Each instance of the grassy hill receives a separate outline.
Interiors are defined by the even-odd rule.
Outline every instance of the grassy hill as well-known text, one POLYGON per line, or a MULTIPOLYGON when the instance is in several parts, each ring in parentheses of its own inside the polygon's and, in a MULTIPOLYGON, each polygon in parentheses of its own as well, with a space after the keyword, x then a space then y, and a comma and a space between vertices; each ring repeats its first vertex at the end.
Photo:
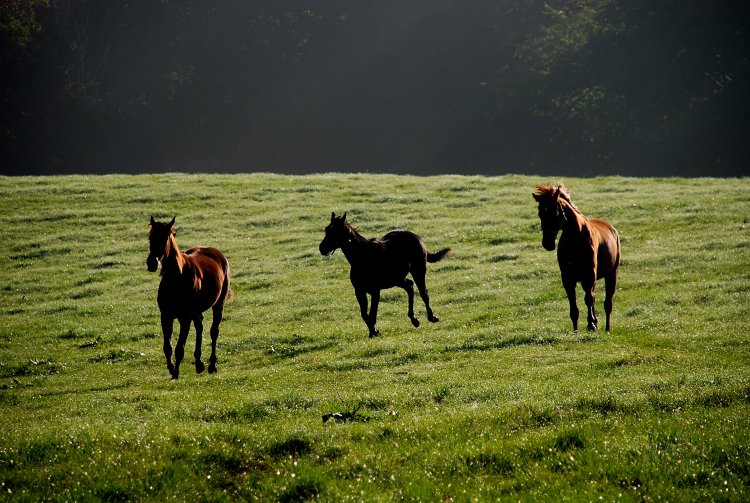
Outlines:
MULTIPOLYGON (((332 175, 165 175, 0 178, 4 253, 0 254, 0 476, 2 497, 13 500, 300 500, 457 500, 747 500, 750 491, 750 188, 746 180, 597 178, 565 180, 582 212, 611 221, 621 233, 623 258, 611 333, 572 333, 555 255, 544 251, 531 190, 536 183, 555 181, 514 175, 504 177, 332 175), (194 374, 192 331, 180 380, 171 381, 163 360, 156 294, 160 276, 145 271, 149 214, 163 221, 177 215, 177 241, 183 249, 206 244, 224 250, 232 266, 235 297, 227 306, 218 347, 219 374, 194 374), (340 252, 322 258, 316 249, 332 212, 346 212, 363 235, 374 238, 401 226, 422 235, 430 251, 451 245, 454 255, 428 268, 427 283, 439 324, 427 324, 420 298, 414 304, 423 326, 413 329, 406 315, 406 294, 397 288, 383 293, 379 315, 380 338, 369 339, 348 280, 348 264, 340 252), (324 423, 324 414, 342 414, 324 423)), ((601 287, 596 310, 603 315, 601 287)))

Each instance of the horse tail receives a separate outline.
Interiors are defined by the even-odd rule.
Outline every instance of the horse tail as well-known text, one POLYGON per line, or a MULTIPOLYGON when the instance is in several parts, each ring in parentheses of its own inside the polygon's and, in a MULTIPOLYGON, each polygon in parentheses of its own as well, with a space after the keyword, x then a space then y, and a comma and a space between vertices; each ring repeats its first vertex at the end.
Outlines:
POLYGON ((231 274, 229 265, 227 260, 225 263, 225 275, 224 282, 222 286, 222 292, 224 295, 225 301, 231 300, 234 296, 233 291, 230 285, 230 274, 231 274))
POLYGON ((427 252, 427 262, 432 263, 438 262, 447 256, 451 255, 452 249, 448 247, 433 253, 427 252))

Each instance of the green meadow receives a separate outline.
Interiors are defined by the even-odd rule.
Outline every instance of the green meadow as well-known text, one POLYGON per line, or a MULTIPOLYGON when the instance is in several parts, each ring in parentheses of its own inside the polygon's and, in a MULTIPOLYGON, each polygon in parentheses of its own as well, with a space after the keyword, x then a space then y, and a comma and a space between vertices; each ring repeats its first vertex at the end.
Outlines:
MULTIPOLYGON (((532 186, 557 180, 522 176, 484 177, 325 174, 312 176, 163 174, 128 176, 0 177, 2 245, 0 262, 0 501, 237 501, 363 501, 748 501, 750 492, 750 186, 747 179, 617 178, 565 179, 581 212, 611 221, 621 234, 622 260, 611 333, 572 332, 555 253, 543 251, 532 186), (160 276, 146 271, 148 221, 151 214, 161 221, 176 215, 177 240, 183 251, 195 245, 213 245, 225 253, 232 266, 234 298, 227 306, 218 345, 218 375, 194 373, 192 329, 179 381, 172 381, 165 365, 156 296, 160 276), (431 251, 450 245, 454 255, 428 267, 427 282, 438 323, 428 324, 421 299, 414 298, 420 328, 410 326, 404 290, 384 290, 378 315, 379 338, 369 339, 348 279, 349 265, 340 251, 323 258, 317 250, 332 211, 347 214, 365 237, 377 237, 394 228, 408 228, 421 236, 431 251)), ((600 282, 596 308, 603 326, 603 286, 600 282)))

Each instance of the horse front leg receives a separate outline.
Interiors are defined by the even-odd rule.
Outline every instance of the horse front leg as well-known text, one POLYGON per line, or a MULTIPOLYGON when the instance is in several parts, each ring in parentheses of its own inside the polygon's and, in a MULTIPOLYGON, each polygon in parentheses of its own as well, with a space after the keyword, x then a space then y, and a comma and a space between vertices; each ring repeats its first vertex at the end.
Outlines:
POLYGON ((355 288, 355 295, 359 304, 361 317, 368 327, 369 335, 371 337, 378 335, 370 321, 370 317, 368 313, 368 304, 367 295, 365 291, 359 288, 355 288))
POLYGON ((173 380, 177 380, 179 376, 179 368, 184 356, 184 349, 189 331, 191 321, 190 318, 180 318, 179 321, 180 327, 180 331, 175 349, 175 362, 173 374, 173 380))
POLYGON ((573 331, 577 333, 578 327, 579 310, 576 302, 576 281, 568 278, 564 278, 563 283, 564 288, 566 292, 569 302, 569 315, 573 325, 573 331))
POLYGON ((174 365, 172 361, 172 352, 171 339, 173 328, 173 318, 163 315, 161 317, 161 325, 163 333, 163 352, 165 357, 168 370, 173 377, 174 375, 174 365))
POLYGON ((172 362, 172 326, 174 322, 174 319, 168 316, 161 314, 161 330, 164 335, 164 343, 163 347, 164 353, 164 357, 167 361, 167 369, 172 377, 174 377, 174 365, 172 362))
POLYGON ((204 370, 205 366, 201 359, 202 353, 202 344, 203 322, 203 316, 201 312, 198 315, 194 317, 193 322, 195 328, 196 336, 196 343, 194 355, 196 372, 201 374, 204 370))
POLYGON ((371 293, 371 303, 369 316, 370 320, 370 325, 371 329, 370 333, 370 337, 374 336, 379 335, 379 331, 375 329, 376 323, 377 313, 379 304, 380 296, 380 290, 376 290, 371 293))

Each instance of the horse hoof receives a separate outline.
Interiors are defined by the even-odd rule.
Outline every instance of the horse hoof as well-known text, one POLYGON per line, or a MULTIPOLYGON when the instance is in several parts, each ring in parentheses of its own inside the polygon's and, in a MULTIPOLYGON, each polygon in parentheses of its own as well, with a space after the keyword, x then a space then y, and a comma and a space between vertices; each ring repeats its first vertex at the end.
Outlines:
POLYGON ((199 374, 203 372, 205 368, 205 366, 203 362, 201 361, 197 361, 195 365, 196 371, 199 374))
POLYGON ((413 327, 418 328, 420 325, 420 323, 418 319, 416 318, 411 318, 411 322, 413 326, 413 327))
POLYGON ((440 321, 438 317, 434 316, 432 316, 428 318, 430 322, 435 323, 440 321))
POLYGON ((596 332, 597 330, 597 326, 594 324, 589 324, 587 327, 588 331, 592 332, 596 332))
POLYGON ((208 368, 208 370, 209 374, 213 374, 217 373, 217 369, 216 365, 210 364, 208 368))
POLYGON ((379 330, 375 330, 369 334, 369 337, 372 338, 380 335, 380 334, 379 330))

